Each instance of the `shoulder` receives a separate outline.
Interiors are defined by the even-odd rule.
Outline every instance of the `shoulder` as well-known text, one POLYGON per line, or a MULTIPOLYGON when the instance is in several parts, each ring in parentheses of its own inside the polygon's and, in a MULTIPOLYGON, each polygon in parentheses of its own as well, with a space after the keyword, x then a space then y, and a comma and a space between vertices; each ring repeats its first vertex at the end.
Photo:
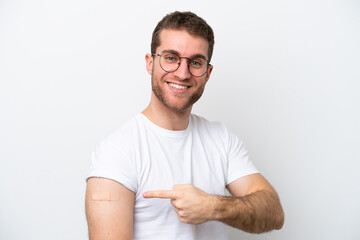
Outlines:
POLYGON ((231 148, 231 146, 236 145, 242 145, 242 141, 237 137, 237 135, 230 131, 228 129, 222 122, 218 121, 211 121, 206 119, 206 118, 193 114, 191 116, 194 130, 204 137, 210 137, 216 142, 221 144, 227 149, 231 148))
POLYGON ((193 114, 191 114, 191 119, 194 129, 196 129, 199 131, 205 131, 213 135, 220 135, 224 137, 227 137, 228 133, 227 129, 223 123, 219 121, 212 121, 200 116, 193 114))
POLYGON ((133 143, 137 141, 139 137, 139 133, 141 130, 141 116, 139 115, 135 115, 135 116, 125 122, 118 128, 114 131, 109 134, 104 138, 100 141, 100 144, 105 144, 109 146, 121 146, 123 147, 132 145, 133 143))
POLYGON ((136 138, 136 131, 137 119, 135 117, 120 126, 119 128, 100 141, 93 152, 91 157, 92 161, 91 167, 86 178, 95 177, 100 177, 114 180, 120 183, 133 192, 137 192, 137 171, 135 158, 133 153, 136 153, 136 149, 134 149, 136 138))

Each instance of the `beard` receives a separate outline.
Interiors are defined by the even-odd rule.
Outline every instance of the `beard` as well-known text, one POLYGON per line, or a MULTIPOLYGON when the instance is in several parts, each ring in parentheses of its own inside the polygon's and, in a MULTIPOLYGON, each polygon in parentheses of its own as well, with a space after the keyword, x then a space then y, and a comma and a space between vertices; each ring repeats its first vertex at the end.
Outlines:
POLYGON ((164 88, 165 81, 160 80, 162 79, 157 79, 153 73, 151 77, 152 83, 152 90, 155 95, 159 100, 161 102, 167 107, 173 110, 178 111, 182 111, 186 110, 191 107, 196 102, 197 102, 202 95, 206 84, 202 84, 198 90, 191 95, 191 96, 187 97, 187 100, 181 104, 177 104, 171 103, 171 101, 168 96, 167 98, 166 96, 164 88))

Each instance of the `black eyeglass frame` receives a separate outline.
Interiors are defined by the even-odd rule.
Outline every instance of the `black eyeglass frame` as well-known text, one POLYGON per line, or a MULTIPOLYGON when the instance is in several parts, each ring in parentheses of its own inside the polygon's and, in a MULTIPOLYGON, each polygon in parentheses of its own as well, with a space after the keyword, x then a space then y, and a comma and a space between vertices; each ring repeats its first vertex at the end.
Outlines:
POLYGON ((169 73, 174 72, 179 69, 179 68, 181 64, 181 59, 186 59, 188 60, 187 64, 189 72, 192 76, 197 77, 201 77, 205 75, 208 71, 209 67, 212 66, 209 62, 209 61, 204 58, 201 59, 203 59, 207 62, 207 66, 206 70, 202 75, 198 76, 194 75, 191 71, 190 68, 189 61, 193 60, 193 59, 186 57, 181 57, 177 54, 173 53, 170 54, 173 54, 179 57, 178 67, 175 70, 171 71, 167 71, 162 67, 161 62, 161 57, 165 54, 161 54, 153 53, 150 55, 155 56, 159 56, 159 64, 163 71, 167 72, 169 73))

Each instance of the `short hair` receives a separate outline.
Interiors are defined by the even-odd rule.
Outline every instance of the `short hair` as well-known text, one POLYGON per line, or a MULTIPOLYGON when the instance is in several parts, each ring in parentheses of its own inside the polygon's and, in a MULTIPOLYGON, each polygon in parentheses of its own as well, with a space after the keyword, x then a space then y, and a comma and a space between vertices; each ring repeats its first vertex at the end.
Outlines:
POLYGON ((205 20, 199 17, 195 14, 191 12, 182 12, 176 11, 166 15, 157 25, 153 32, 152 36, 151 49, 151 53, 154 54, 157 48, 160 44, 160 34, 163 29, 186 30, 189 34, 202 37, 207 40, 209 44, 208 53, 208 57, 209 57, 208 61, 210 62, 212 56, 214 44, 214 34, 212 28, 207 24, 205 20))

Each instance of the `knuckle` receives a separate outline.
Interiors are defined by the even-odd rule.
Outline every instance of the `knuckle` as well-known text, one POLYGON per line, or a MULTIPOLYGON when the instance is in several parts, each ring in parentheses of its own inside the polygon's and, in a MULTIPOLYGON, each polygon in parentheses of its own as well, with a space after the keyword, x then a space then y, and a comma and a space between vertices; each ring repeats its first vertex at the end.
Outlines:
POLYGON ((177 208, 179 209, 183 209, 184 207, 184 206, 181 201, 174 201, 173 205, 177 208))
POLYGON ((184 223, 188 223, 188 220, 187 219, 183 217, 179 217, 180 221, 184 223))
POLYGON ((188 216, 184 210, 179 210, 178 212, 178 216, 184 219, 187 219, 188 217, 188 216))

